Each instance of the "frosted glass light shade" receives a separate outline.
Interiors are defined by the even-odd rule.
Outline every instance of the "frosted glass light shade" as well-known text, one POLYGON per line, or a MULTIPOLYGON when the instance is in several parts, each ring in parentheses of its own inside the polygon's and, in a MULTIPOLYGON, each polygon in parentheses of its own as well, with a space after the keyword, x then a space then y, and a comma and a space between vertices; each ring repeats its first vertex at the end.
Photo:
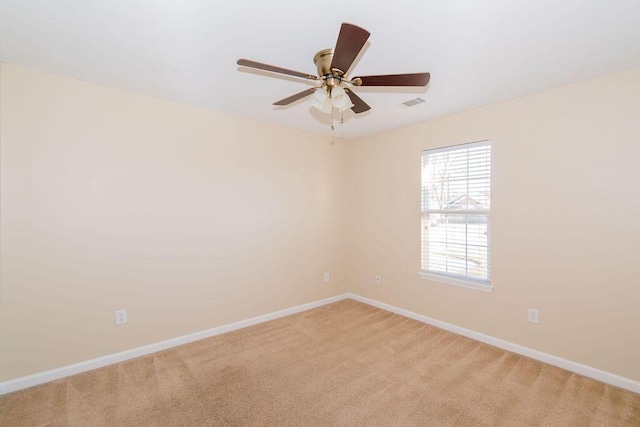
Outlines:
POLYGON ((340 111, 343 111, 352 107, 354 107, 349 97, 343 88, 339 86, 334 86, 331 91, 331 101, 332 105, 340 111))
POLYGON ((311 103, 313 107, 323 112, 327 113, 331 113, 331 101, 328 93, 325 88, 318 88, 313 94, 311 98, 311 103))

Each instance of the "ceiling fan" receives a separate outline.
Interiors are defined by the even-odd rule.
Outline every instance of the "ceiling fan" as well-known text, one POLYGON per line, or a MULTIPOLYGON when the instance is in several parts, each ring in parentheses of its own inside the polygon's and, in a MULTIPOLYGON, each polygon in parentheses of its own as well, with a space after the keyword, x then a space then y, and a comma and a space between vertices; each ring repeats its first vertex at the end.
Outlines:
POLYGON ((241 66, 283 74, 319 82, 320 86, 310 88, 273 103, 273 105, 282 106, 290 104, 298 100, 312 95, 311 102, 313 106, 326 113, 333 113, 334 108, 341 112, 349 108, 356 114, 362 113, 372 108, 351 90, 353 86, 391 86, 422 87, 428 85, 430 78, 430 73, 421 73, 363 76, 347 79, 346 74, 371 34, 367 30, 348 23, 343 23, 334 49, 321 50, 315 54, 313 61, 317 68, 317 76, 266 64, 246 59, 238 59, 237 64, 241 66))

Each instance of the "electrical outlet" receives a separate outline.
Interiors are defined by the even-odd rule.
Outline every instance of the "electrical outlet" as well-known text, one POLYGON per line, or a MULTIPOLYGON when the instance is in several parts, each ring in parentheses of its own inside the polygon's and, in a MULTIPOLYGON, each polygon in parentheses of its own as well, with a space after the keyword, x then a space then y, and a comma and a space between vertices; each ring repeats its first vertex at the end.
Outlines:
POLYGON ((375 277, 375 282, 377 285, 381 284, 381 277, 378 273, 375 277))
POLYGON ((115 312, 116 324, 117 325, 121 325, 127 322, 127 313, 126 309, 121 309, 123 310, 118 310, 115 312))
POLYGON ((539 323, 539 313, 538 309, 528 309, 528 318, 529 322, 536 323, 536 324, 539 323))
POLYGON ((331 273, 327 272, 325 273, 324 274, 324 282, 329 282, 330 278, 330 274, 331 273))

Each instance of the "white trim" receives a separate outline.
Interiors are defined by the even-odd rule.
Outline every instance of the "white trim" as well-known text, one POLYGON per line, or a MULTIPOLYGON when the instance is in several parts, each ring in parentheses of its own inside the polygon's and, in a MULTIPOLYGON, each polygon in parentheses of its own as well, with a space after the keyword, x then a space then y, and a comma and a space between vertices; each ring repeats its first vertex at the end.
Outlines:
POLYGON ((485 209, 429 209, 422 212, 422 217, 427 216, 431 214, 459 215, 486 215, 490 218, 491 210, 485 209))
POLYGON ((491 292, 493 288, 489 282, 478 282, 467 279, 459 278, 451 276, 440 275, 424 271, 418 273, 420 278, 432 281, 463 287, 486 292, 491 292))
POLYGON ((381 309, 395 313, 496 347, 544 362, 636 393, 640 393, 640 382, 559 357, 451 324, 371 299, 350 293, 332 297, 218 327, 106 356, 43 372, 14 379, 0 383, 0 395, 34 386, 58 379, 106 366, 199 340, 261 323, 304 311, 349 298, 381 309))
POLYGON ((456 144, 434 148, 423 149, 422 153, 428 152, 430 154, 455 150, 458 149, 465 149, 482 146, 491 145, 491 139, 485 139, 487 140, 482 140, 466 143, 456 144))
POLYGON ((343 294, 332 297, 244 320, 155 343, 148 345, 101 357, 22 377, 17 378, 0 383, 0 395, 9 393, 55 380, 120 362, 160 351, 210 337, 251 326, 268 321, 305 311, 342 300, 349 298, 349 294, 343 294))
POLYGON ((351 299, 419 321, 496 347, 534 359, 605 383, 640 394, 640 382, 573 361, 507 341, 477 332, 423 315, 419 314, 368 298, 353 294, 347 294, 351 299))

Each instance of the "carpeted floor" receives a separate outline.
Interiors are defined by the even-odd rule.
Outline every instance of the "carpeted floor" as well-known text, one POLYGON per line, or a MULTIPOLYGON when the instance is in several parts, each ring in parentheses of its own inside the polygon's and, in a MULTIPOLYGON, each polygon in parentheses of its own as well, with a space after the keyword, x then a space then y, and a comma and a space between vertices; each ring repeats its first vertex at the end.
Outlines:
POLYGON ((346 300, 305 312, 7 395, 0 398, 0 426, 217 426, 476 426, 595 426, 640 425, 640 395, 620 389, 523 357, 351 300, 346 300))

